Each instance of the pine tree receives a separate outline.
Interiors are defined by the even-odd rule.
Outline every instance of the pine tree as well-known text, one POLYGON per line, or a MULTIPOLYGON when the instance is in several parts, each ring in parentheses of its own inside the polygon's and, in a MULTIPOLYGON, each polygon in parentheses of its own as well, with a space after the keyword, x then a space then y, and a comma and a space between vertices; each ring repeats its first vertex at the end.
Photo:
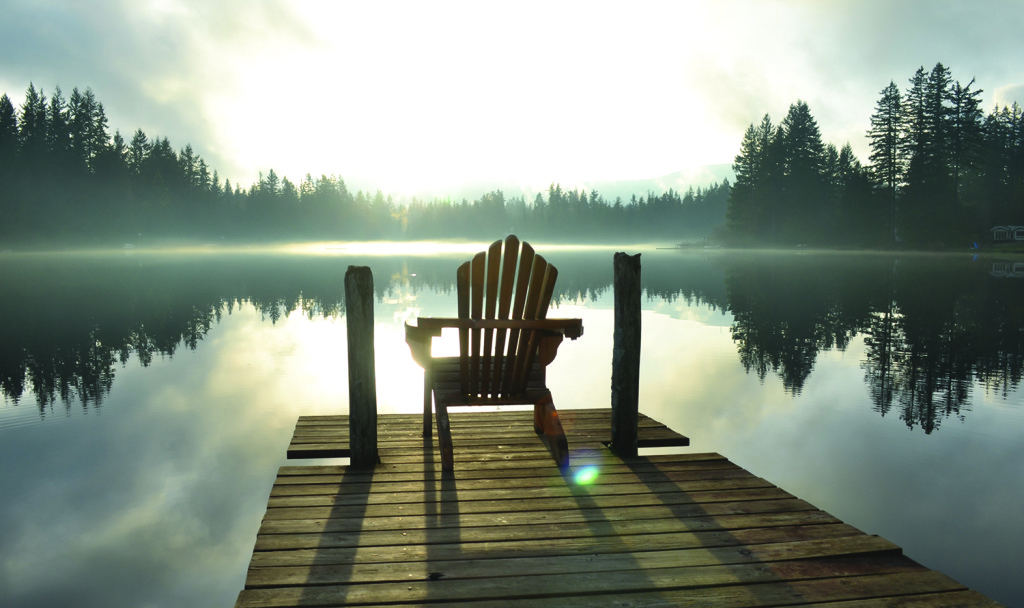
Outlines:
POLYGON ((273 168, 269 169, 269 170, 265 180, 261 180, 261 190, 268 195, 274 197, 280 194, 280 180, 273 168))
POLYGON ((736 181, 730 190, 727 211, 727 230, 742 239, 759 239, 766 228, 774 241, 776 214, 776 202, 779 167, 777 130, 772 123, 770 116, 766 114, 758 126, 751 124, 746 131, 741 146, 741 150, 734 160, 733 169, 736 174, 736 181))
POLYGON ((906 91, 902 107, 902 136, 900 142, 900 155, 905 162, 905 180, 909 188, 917 187, 929 144, 929 132, 927 128, 927 112, 925 100, 925 89, 927 77, 923 67, 919 67, 910 81, 910 88, 906 91))
POLYGON ((21 109, 19 136, 20 143, 19 149, 22 160, 22 165, 26 172, 25 178, 31 183, 38 183, 44 172, 48 149, 46 110, 46 98, 42 90, 37 91, 31 82, 21 109))
POLYGON ((780 124, 783 171, 782 179, 783 197, 781 204, 785 233, 792 239, 803 242, 827 233, 832 217, 826 202, 828 198, 823 169, 826 150, 817 124, 804 100, 791 105, 787 115, 780 124))
POLYGON ((950 237, 960 220, 954 202, 950 146, 951 129, 949 108, 947 103, 951 77, 948 69, 939 62, 928 74, 921 67, 911 80, 911 86, 904 99, 904 153, 907 157, 906 186, 898 222, 905 230, 911 241, 917 244, 931 244, 943 242, 950 237))
POLYGON ((981 184, 981 229, 986 230, 993 224, 1010 223, 1018 217, 1024 217, 1024 211, 1021 207, 1024 200, 1024 110, 1015 103, 1010 107, 997 108, 985 118, 983 125, 984 146, 980 172, 981 184))
POLYGON ((73 161, 71 135, 69 121, 69 112, 60 87, 55 87, 47 111, 48 166, 52 177, 65 176, 74 169, 73 161))
POLYGON ((845 235, 846 245, 874 246, 891 244, 891 226, 886 220, 891 208, 887 197, 877 195, 870 172, 864 168, 856 157, 849 142, 840 149, 838 156, 836 179, 839 190, 837 206, 838 225, 842 227, 841 234, 845 235))
POLYGON ((75 87, 69 100, 69 109, 72 145, 76 163, 88 170, 93 170, 92 164, 95 158, 105 150, 110 144, 110 138, 108 132, 108 123, 102 103, 97 101, 91 88, 87 88, 83 94, 75 87))
MULTIPOLYGON (((0 98, 0 192, 4 193, 3 200, 9 200, 11 196, 10 190, 13 185, 14 177, 17 173, 18 149, 19 145, 17 117, 13 103, 5 92, 0 98)), ((0 204, 0 212, 4 206, 0 204)))
POLYGON ((190 192, 197 186, 198 159, 190 143, 179 151, 178 158, 179 166, 182 178, 182 186, 184 192, 190 192))
POLYGON ((888 203, 888 232, 895 243, 896 237, 896 210, 898 189, 902 180, 905 167, 905 155, 900 145, 902 130, 902 108, 900 91, 894 82, 890 81, 889 85, 881 91, 881 97, 876 105, 875 113, 871 117, 871 128, 868 132, 871 151, 869 157, 873 179, 885 190, 888 203))
POLYGON ((961 193, 965 176, 970 171, 976 168, 980 160, 982 144, 982 123, 983 113, 980 106, 982 89, 971 90, 975 80, 973 79, 964 87, 957 81, 949 88, 948 99, 950 106, 950 146, 954 202, 958 207, 961 203, 961 193))
POLYGON ((127 161, 129 170, 132 175, 137 175, 141 173, 144 162, 148 154, 150 148, 150 144, 146 135, 140 127, 135 132, 128 146, 127 157, 127 161))

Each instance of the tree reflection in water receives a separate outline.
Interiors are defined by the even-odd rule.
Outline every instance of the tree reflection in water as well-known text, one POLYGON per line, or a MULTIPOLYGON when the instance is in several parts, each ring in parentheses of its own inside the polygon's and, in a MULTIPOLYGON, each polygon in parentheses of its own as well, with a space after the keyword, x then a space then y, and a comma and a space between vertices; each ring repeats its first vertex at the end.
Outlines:
MULTIPOLYGON (((762 379, 777 373, 786 391, 798 395, 811 374, 820 351, 845 350, 858 335, 863 337, 865 353, 861 366, 873 406, 883 417, 894 411, 909 426, 931 434, 948 416, 964 417, 975 381, 1003 398, 1019 386, 1024 368, 1024 281, 987 272, 993 263, 956 256, 722 252, 706 256, 651 251, 643 257, 643 283, 649 301, 696 303, 733 314, 731 332, 742 366, 762 379)), ((453 269, 464 255, 415 257, 415 275, 409 274, 409 258, 380 256, 370 258, 260 255, 166 257, 137 255, 114 258, 49 256, 4 259, 0 265, 0 316, 4 337, 0 345, 0 392, 17 405, 30 390, 44 417, 57 402, 97 409, 113 385, 116 369, 134 356, 146 367, 157 357, 172 357, 183 346, 193 351, 222 316, 249 304, 272 323, 299 309, 310 318, 344 316, 342 277, 349 264, 372 266, 379 300, 400 289, 454 292, 453 269)), ((556 300, 590 300, 611 290, 611 253, 559 251, 560 282, 556 300)))
POLYGON ((833 254, 803 255, 772 254, 750 258, 724 258, 730 310, 734 316, 732 330, 744 368, 763 379, 769 371, 779 375, 787 391, 799 393, 812 370, 818 352, 829 349, 845 350, 853 338, 862 334, 866 350, 862 366, 874 408, 885 417, 894 407, 907 426, 931 433, 949 416, 963 417, 975 381, 1005 396, 1021 383, 1024 344, 1024 282, 994 277, 985 269, 992 264, 958 256, 905 255, 901 257, 833 254))

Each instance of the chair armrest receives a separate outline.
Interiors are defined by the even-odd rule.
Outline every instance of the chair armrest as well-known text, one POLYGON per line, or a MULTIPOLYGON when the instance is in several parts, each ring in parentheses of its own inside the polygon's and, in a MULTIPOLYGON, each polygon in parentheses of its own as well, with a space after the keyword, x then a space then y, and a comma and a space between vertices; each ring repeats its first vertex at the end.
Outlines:
POLYGON ((426 327, 422 325, 411 325, 407 321, 405 325, 406 341, 414 360, 422 368, 427 369, 430 359, 432 338, 441 335, 441 328, 426 327))
MULTIPOLYGON (((583 334, 582 319, 556 319, 522 320, 472 319, 422 317, 418 319, 418 326, 412 329, 426 333, 432 336, 438 336, 443 328, 474 329, 510 329, 547 331, 559 333, 571 339, 576 339, 583 334)), ((407 325, 407 342, 411 326, 407 325)))
POLYGON ((432 336, 440 336, 442 328, 468 328, 471 321, 466 319, 452 318, 426 317, 420 317, 416 319, 417 325, 412 325, 408 322, 405 323, 407 339, 411 332, 432 336))
POLYGON ((556 323, 561 326, 553 330, 563 334, 564 336, 574 340, 582 336, 584 331, 582 323, 582 319, 566 319, 547 319, 543 321, 546 322, 556 323))

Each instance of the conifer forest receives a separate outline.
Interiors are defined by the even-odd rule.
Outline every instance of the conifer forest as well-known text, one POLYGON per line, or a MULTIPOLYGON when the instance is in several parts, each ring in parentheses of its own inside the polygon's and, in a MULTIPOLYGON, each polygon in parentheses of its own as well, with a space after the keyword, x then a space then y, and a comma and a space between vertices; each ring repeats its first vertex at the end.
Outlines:
POLYGON ((734 246, 942 249, 987 242, 991 225, 1024 223, 1024 114, 1018 104, 982 112, 979 86, 972 80, 962 85, 940 62, 929 71, 919 67, 902 89, 893 81, 883 88, 865 130, 871 153, 864 164, 848 144, 826 143, 807 103, 797 100, 777 125, 768 114, 745 130, 733 167, 736 179, 676 192, 638 192, 627 200, 554 184, 534 196, 508 195, 496 189, 470 199, 396 200, 386 192, 352 192, 341 175, 305 175, 297 183, 269 168, 247 187, 222 178, 189 143, 178 149, 166 138, 137 129, 127 138, 109 125, 104 108, 91 89, 47 92, 31 83, 19 108, 5 92, 0 101, 0 243, 114 244, 165 239, 250 241, 485 238, 511 231, 533 238, 581 242, 683 241, 703 237, 734 246))

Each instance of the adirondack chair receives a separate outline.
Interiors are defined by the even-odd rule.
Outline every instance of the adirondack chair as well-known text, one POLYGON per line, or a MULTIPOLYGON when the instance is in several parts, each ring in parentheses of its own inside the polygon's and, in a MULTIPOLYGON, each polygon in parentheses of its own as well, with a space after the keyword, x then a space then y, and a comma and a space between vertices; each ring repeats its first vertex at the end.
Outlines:
POLYGON ((457 269, 458 318, 419 318, 416 325, 406 324, 406 339, 414 359, 424 370, 424 438, 431 437, 431 403, 433 398, 443 470, 453 470, 453 450, 448 412, 450 406, 534 404, 534 428, 539 433, 543 433, 557 463, 562 467, 568 464, 567 442, 545 380, 545 367, 553 361, 563 337, 577 338, 583 334, 582 319, 546 319, 558 271, 526 243, 511 235, 503 241, 497 241, 457 269), (443 328, 458 328, 461 354, 456 357, 432 357, 431 352, 432 337, 440 336, 443 328))

